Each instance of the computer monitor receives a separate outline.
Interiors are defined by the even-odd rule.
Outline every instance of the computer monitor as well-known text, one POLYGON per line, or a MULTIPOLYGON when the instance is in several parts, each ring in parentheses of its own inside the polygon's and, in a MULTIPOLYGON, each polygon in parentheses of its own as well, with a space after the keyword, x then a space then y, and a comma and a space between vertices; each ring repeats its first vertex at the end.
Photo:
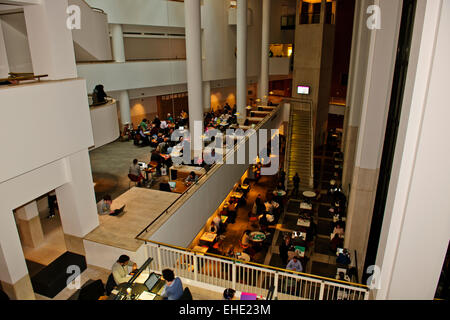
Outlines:
POLYGON ((132 284, 139 276, 149 265, 153 260, 151 257, 147 259, 141 267, 137 270, 136 271, 132 277, 128 282, 128 284, 132 284))
POLYGON ((151 291, 153 287, 157 284, 160 278, 161 277, 152 272, 144 283, 144 284, 150 292, 151 291))
POLYGON ((299 85, 298 87, 297 85, 297 93, 303 95, 309 95, 310 93, 310 87, 308 86, 299 85))

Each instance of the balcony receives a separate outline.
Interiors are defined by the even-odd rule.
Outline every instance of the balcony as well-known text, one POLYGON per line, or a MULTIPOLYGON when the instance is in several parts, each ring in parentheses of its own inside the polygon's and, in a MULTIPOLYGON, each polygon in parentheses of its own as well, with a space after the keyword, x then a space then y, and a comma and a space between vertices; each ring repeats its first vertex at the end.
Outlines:
POLYGON ((114 91, 154 87, 172 85, 182 84, 187 82, 186 67, 186 60, 176 59, 172 60, 150 60, 130 61, 123 63, 107 62, 85 63, 79 63, 77 66, 79 76, 86 79, 88 91, 92 89, 99 84, 103 84, 106 91, 114 91))

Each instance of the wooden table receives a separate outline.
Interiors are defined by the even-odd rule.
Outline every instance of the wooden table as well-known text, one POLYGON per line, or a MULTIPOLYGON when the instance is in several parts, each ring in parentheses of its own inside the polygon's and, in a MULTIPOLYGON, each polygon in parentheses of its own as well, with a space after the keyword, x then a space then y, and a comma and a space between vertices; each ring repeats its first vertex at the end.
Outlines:
POLYGON ((229 196, 232 198, 238 199, 238 200, 242 198, 243 197, 243 193, 241 192, 234 192, 229 196))
POLYGON ((207 172, 206 171, 203 167, 191 166, 184 165, 181 165, 177 166, 170 166, 169 171, 170 177, 172 177, 172 172, 173 170, 177 171, 177 179, 183 179, 187 177, 190 173, 190 172, 194 172, 198 177, 200 177, 207 172))
POLYGON ((200 246, 196 246, 193 248, 193 252, 194 251, 198 253, 200 253, 200 255, 204 255, 209 249, 208 247, 200 246))
POLYGON ((201 237, 200 240, 203 241, 211 243, 216 239, 217 235, 217 234, 209 232, 205 232, 201 237))

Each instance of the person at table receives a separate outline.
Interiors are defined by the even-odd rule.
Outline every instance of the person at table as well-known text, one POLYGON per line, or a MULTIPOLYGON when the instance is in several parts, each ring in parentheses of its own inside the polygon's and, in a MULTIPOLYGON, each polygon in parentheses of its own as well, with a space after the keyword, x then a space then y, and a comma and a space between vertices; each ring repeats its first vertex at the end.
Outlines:
POLYGON ((346 281, 350 282, 351 281, 349 276, 343 272, 342 271, 340 272, 336 275, 336 279, 342 281, 346 281))
POLYGON ((297 172, 296 173, 293 178, 293 182, 294 188, 292 192, 292 196, 293 195, 297 196, 299 191, 300 178, 297 172))
POLYGON ((262 213, 263 214, 259 216, 259 223, 261 231, 261 232, 266 233, 269 223, 267 216, 267 214, 264 210, 262 213))
POLYGON ((289 262, 286 267, 286 269, 299 272, 303 272, 303 267, 300 261, 297 256, 294 256, 289 262))
POLYGON ((183 286, 180 278, 175 276, 173 271, 169 269, 165 269, 163 270, 162 271, 162 275, 163 279, 166 283, 162 292, 161 297, 166 300, 179 300, 183 294, 183 286))
POLYGON ((153 121, 152 120, 152 125, 153 123, 156 127, 157 128, 159 129, 160 128, 161 120, 160 120, 158 115, 155 115, 155 117, 153 121))
POLYGON ((127 277, 129 273, 129 269, 131 266, 131 271, 133 271, 137 269, 137 264, 132 261, 131 261, 129 256, 125 255, 121 255, 117 261, 113 264, 112 269, 112 273, 115 283, 118 285, 122 283, 126 282, 129 280, 127 277))
POLYGON ((259 215, 264 211, 265 207, 265 206, 262 199, 260 194, 259 193, 256 199, 255 198, 256 211, 256 215, 259 215))
POLYGON ((235 294, 235 290, 231 289, 232 288, 228 288, 224 290, 223 295, 223 300, 234 300, 235 294))
POLYGON ((111 209, 112 199, 110 195, 108 194, 107 194, 103 196, 102 200, 99 201, 97 205, 97 210, 99 215, 105 215, 109 214, 113 212, 111 209))
POLYGON ((168 154, 168 150, 170 146, 168 142, 168 138, 166 138, 160 143, 159 144, 157 148, 161 154, 168 154))
POLYGON ((174 121, 174 120, 170 113, 168 113, 167 116, 167 120, 169 123, 173 123, 174 121))
POLYGON ((222 222, 222 216, 221 212, 217 212, 219 213, 214 217, 212 221, 215 226, 216 226, 217 232, 218 234, 222 234, 225 230, 224 231, 225 227, 224 224, 222 222))
POLYGON ((194 171, 191 171, 187 178, 185 180, 185 185, 188 186, 192 185, 192 184, 197 182, 198 180, 198 178, 194 171))
POLYGON ((148 131, 148 128, 147 119, 144 118, 140 124, 139 126, 143 129, 144 132, 148 131))
POLYGON ((279 191, 283 190, 281 191, 285 191, 285 187, 283 183, 280 181, 277 186, 277 190, 279 191))
POLYGON ((249 247, 250 245, 250 235, 251 231, 250 230, 246 230, 243 235, 241 242, 242 246, 245 248, 249 247))
POLYGON ((351 262, 350 254, 349 253, 347 249, 343 249, 343 252, 341 253, 338 252, 337 255, 338 255, 336 261, 337 264, 345 265, 349 265, 351 262))
POLYGON ((279 247, 280 256, 282 260, 283 264, 283 265, 287 265, 288 261, 288 252, 293 250, 293 246, 291 241, 291 237, 289 236, 285 236, 280 246, 279 247))
POLYGON ((285 190, 285 184, 286 172, 283 170, 281 170, 279 174, 279 182, 281 182, 284 188, 283 190, 285 190))
POLYGON ((140 125, 137 129, 140 140, 142 140, 143 145, 149 145, 150 143, 149 137, 144 133, 144 128, 140 125))
POLYGON ((138 163, 138 160, 136 159, 134 159, 133 162, 129 168, 129 174, 131 174, 139 178, 138 185, 139 186, 141 186, 141 181, 145 179, 141 172, 141 169, 138 163))
POLYGON ((337 223, 330 237, 330 241, 331 240, 337 235, 341 238, 343 238, 345 233, 344 229, 341 224, 342 223, 337 223))
POLYGON ((169 182, 169 178, 167 176, 163 176, 161 180, 162 180, 159 186, 159 190, 161 191, 172 192, 169 182))

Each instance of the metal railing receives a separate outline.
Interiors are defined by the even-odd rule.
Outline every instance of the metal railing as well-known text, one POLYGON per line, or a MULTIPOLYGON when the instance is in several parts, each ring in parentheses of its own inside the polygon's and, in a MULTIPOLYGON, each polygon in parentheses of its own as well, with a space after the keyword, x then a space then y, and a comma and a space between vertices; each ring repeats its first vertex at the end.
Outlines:
POLYGON ((369 294, 367 286, 287 270, 258 264, 212 254, 200 254, 186 249, 150 241, 146 241, 146 254, 154 259, 149 266, 152 271, 160 273, 166 268, 172 269, 176 275, 183 279, 187 279, 191 285, 221 292, 226 288, 232 288, 238 291, 251 293, 263 296, 273 287, 273 296, 280 300, 368 300, 369 294))

